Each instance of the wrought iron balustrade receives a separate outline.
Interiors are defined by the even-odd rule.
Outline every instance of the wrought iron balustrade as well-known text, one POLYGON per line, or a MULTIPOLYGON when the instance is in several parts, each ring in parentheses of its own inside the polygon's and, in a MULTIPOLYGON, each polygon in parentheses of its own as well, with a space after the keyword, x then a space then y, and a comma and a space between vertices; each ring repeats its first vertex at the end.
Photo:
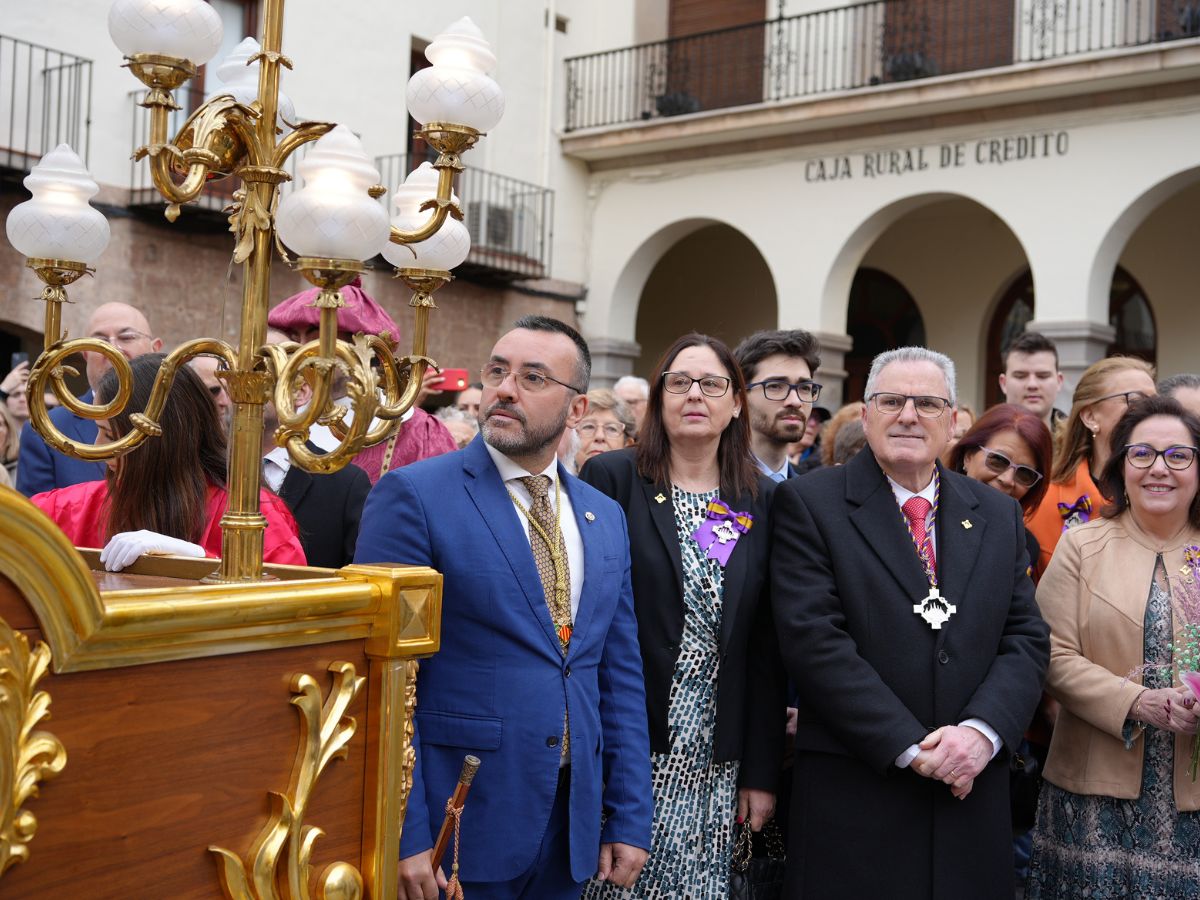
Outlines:
MULTIPOLYGON (((476 273, 502 278, 542 278, 549 273, 553 215, 553 191, 542 186, 472 167, 456 176, 454 191, 459 199, 471 237, 471 252, 458 274, 476 273)), ((376 157, 375 162, 389 193, 381 198, 391 216, 395 211, 391 203, 391 195, 409 172, 410 161, 406 153, 376 157)))
POLYGON ((86 163, 89 157, 93 62, 65 52, 0 34, 0 168, 25 173, 46 153, 62 142, 70 144, 86 163))
POLYGON ((1200 36, 1200 0, 873 0, 844 6, 566 59, 566 131, 605 126, 863 88, 893 82, 1055 59, 1078 54, 1200 36))

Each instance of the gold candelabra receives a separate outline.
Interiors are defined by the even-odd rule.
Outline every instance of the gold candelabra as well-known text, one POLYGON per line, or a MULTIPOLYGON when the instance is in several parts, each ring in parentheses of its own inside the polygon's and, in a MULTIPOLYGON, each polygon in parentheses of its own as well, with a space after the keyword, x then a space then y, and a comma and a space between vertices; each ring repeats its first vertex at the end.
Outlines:
MULTIPOLYGON (((398 359, 381 335, 357 335, 351 343, 337 338, 337 311, 343 304, 338 290, 350 282, 379 247, 349 259, 318 249, 283 257, 320 290, 314 305, 319 311, 318 339, 302 344, 265 345, 272 251, 279 245, 276 230, 280 185, 291 179, 283 165, 300 147, 331 133, 334 124, 307 121, 289 130, 279 128, 280 70, 293 64, 281 51, 284 0, 264 0, 261 50, 246 63, 259 65, 257 96, 244 102, 229 94, 212 97, 191 115, 174 140, 168 138, 169 115, 178 108, 171 94, 196 74, 198 50, 189 57, 140 50, 148 36, 120 36, 112 21, 122 9, 144 5, 146 0, 116 0, 109 27, 126 56, 128 69, 148 88, 142 105, 150 110, 150 140, 134 156, 148 161, 156 188, 167 201, 166 218, 174 222, 182 206, 198 198, 210 178, 236 175, 244 183, 230 217, 236 239, 234 258, 244 269, 238 346, 216 339, 189 340, 166 355, 145 410, 132 414, 133 430, 108 444, 82 444, 63 435, 50 420, 43 393, 51 390, 72 413, 92 419, 107 418, 125 408, 131 393, 132 371, 125 357, 107 342, 87 337, 70 340, 62 327, 62 304, 68 302, 65 287, 92 270, 83 262, 28 252, 28 264, 45 284, 45 347, 30 373, 28 388, 32 425, 54 449, 87 460, 113 459, 162 434, 158 422, 178 367, 202 353, 220 358, 228 371, 220 372, 234 406, 229 453, 227 510, 222 519, 222 560, 210 580, 225 583, 261 581, 265 521, 259 507, 264 402, 274 401, 280 422, 273 438, 301 468, 321 474, 338 470, 364 447, 389 438, 417 399, 428 366, 427 333, 434 292, 452 278, 448 268, 423 267, 416 247, 437 237, 450 218, 463 219, 452 192, 454 176, 464 168, 460 158, 498 118, 503 103, 496 87, 485 128, 446 120, 465 106, 436 108, 438 90, 424 90, 421 138, 436 151, 436 192, 418 205, 423 221, 406 228, 388 225, 388 242, 412 248, 413 265, 395 272, 413 291, 415 322, 410 354, 398 359), (103 354, 117 372, 119 390, 103 404, 84 403, 67 387, 68 357, 83 351, 103 354), (341 443, 329 454, 314 454, 305 445, 311 427, 326 424, 341 443), (314 400, 304 409, 295 408, 290 388, 301 375, 314 384, 314 400), (346 408, 333 402, 332 385, 339 371, 344 378, 353 419, 346 423, 346 408)), ((482 69, 495 60, 475 27, 466 19, 444 34, 439 63, 436 40, 428 53, 435 66, 418 74, 428 81, 437 65, 449 65, 455 78, 476 77, 495 87, 482 69)), ((179 2, 202 19, 212 8, 196 0, 179 2)), ((363 192, 375 205, 384 188, 375 184, 363 192)), ((415 76, 410 87, 410 111, 414 104, 415 76)), ((148 13, 134 9, 139 26, 148 13)))

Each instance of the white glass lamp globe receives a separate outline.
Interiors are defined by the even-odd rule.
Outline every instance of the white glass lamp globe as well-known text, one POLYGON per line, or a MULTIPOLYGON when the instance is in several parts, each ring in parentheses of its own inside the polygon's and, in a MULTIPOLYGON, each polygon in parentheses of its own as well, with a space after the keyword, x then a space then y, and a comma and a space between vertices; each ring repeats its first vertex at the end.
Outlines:
MULTIPOLYGON (((470 237, 466 224, 448 215, 441 228, 431 237, 423 241, 405 245, 388 242, 383 249, 383 257, 395 267, 450 271, 465 260, 470 250, 470 237)), ((435 197, 439 173, 426 161, 410 174, 403 184, 398 187, 393 199, 397 211, 390 223, 398 229, 412 231, 424 225, 433 214, 432 210, 420 211, 421 204, 435 197)), ((458 202, 457 197, 451 196, 454 203, 458 202)))
MULTIPOLYGON (((247 66, 248 61, 262 50, 259 42, 252 37, 245 37, 217 67, 218 82, 211 94, 231 94, 238 103, 248 106, 257 100, 259 76, 261 61, 257 60, 247 66)), ((290 130, 290 124, 296 122, 296 115, 293 103, 281 90, 278 95, 278 111, 277 124, 284 130, 290 130)))
POLYGON ((116 0, 109 9, 108 28, 113 41, 125 56, 145 53, 185 59, 198 66, 207 63, 219 49, 222 40, 223 26, 219 15, 214 8, 203 0, 116 0))
POLYGON ((26 257, 72 261, 90 265, 100 257, 110 240, 110 228, 103 214, 89 205, 89 199, 98 193, 98 185, 91 177, 79 156, 63 142, 43 157, 23 181, 33 198, 14 207, 7 217, 6 230, 11 244, 26 257))
POLYGON ((469 17, 464 17, 434 39, 424 53, 433 66, 417 71, 410 80, 407 89, 407 105, 409 113, 422 125, 432 122, 465 125, 482 133, 490 131, 500 120, 504 111, 504 98, 500 87, 485 73, 495 65, 496 58, 482 33, 469 17))
POLYGON ((368 194, 368 189, 379 182, 380 173, 368 158, 360 141, 349 128, 339 125, 317 141, 304 160, 299 163, 297 171, 305 184, 280 202, 276 219, 278 235, 285 245, 300 256, 364 261, 381 252, 389 232, 387 215, 381 204, 368 194))

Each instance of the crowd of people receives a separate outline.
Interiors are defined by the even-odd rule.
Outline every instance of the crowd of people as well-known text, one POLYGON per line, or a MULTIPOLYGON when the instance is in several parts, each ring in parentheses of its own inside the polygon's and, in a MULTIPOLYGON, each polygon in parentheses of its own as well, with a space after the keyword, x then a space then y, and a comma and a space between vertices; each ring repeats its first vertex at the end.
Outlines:
MULTIPOLYGON (((528 315, 498 340, 477 381, 431 414, 416 406, 396 434, 335 475, 310 475, 273 444, 277 413, 266 409, 262 492, 267 560, 337 568, 350 562, 430 565, 443 575, 442 650, 422 665, 412 793, 400 849, 402 898, 436 899, 451 873, 432 867, 429 853, 466 752, 484 760, 460 828, 463 891, 476 898, 727 898, 741 832, 778 828, 786 839, 785 897, 994 898, 1099 898, 1200 896, 1200 791, 1191 765, 1200 709, 1179 675, 1189 625, 1200 635, 1200 375, 1181 374, 1157 383, 1152 365, 1127 356, 1100 360, 1083 373, 1066 410, 1055 344, 1028 331, 1003 350, 1002 403, 975 414, 958 399, 954 361, 919 346, 889 350, 872 361, 863 397, 832 411, 820 406, 820 343, 804 330, 756 332, 734 348, 701 333, 680 336, 645 378, 591 390, 588 344, 564 322, 528 315)), ((177 373, 160 423, 164 435, 104 465, 63 456, 20 419, 27 367, 15 367, 0 385, 0 439, 7 475, 79 545, 101 548, 104 566, 121 570, 147 552, 217 557, 226 495, 226 435, 232 406, 224 363, 202 358, 177 373)), ((124 439, 164 360, 145 314, 120 303, 97 309, 86 331, 132 359, 132 405, 99 422, 56 408, 50 417, 65 435, 100 446, 124 439)), ((397 324, 357 284, 345 289, 338 330, 400 337, 397 324)), ((312 340, 317 312, 307 291, 271 310, 272 344, 312 340)), ((102 354, 87 353, 88 402, 103 404, 117 394, 117 377, 102 354)), ((315 428, 308 449, 328 452, 336 438, 315 428)), ((296 409, 312 401, 303 377, 291 389, 296 409)))

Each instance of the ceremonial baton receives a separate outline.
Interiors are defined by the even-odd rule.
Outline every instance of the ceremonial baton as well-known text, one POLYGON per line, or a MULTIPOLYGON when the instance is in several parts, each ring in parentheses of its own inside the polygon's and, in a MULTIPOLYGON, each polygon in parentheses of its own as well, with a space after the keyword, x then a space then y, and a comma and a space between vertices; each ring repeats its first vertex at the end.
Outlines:
POLYGON ((466 755, 458 782, 449 803, 452 812, 448 808, 431 855, 432 868, 436 871, 440 866, 455 828, 455 823, 462 811, 474 777, 481 764, 480 759, 472 755, 466 755))

